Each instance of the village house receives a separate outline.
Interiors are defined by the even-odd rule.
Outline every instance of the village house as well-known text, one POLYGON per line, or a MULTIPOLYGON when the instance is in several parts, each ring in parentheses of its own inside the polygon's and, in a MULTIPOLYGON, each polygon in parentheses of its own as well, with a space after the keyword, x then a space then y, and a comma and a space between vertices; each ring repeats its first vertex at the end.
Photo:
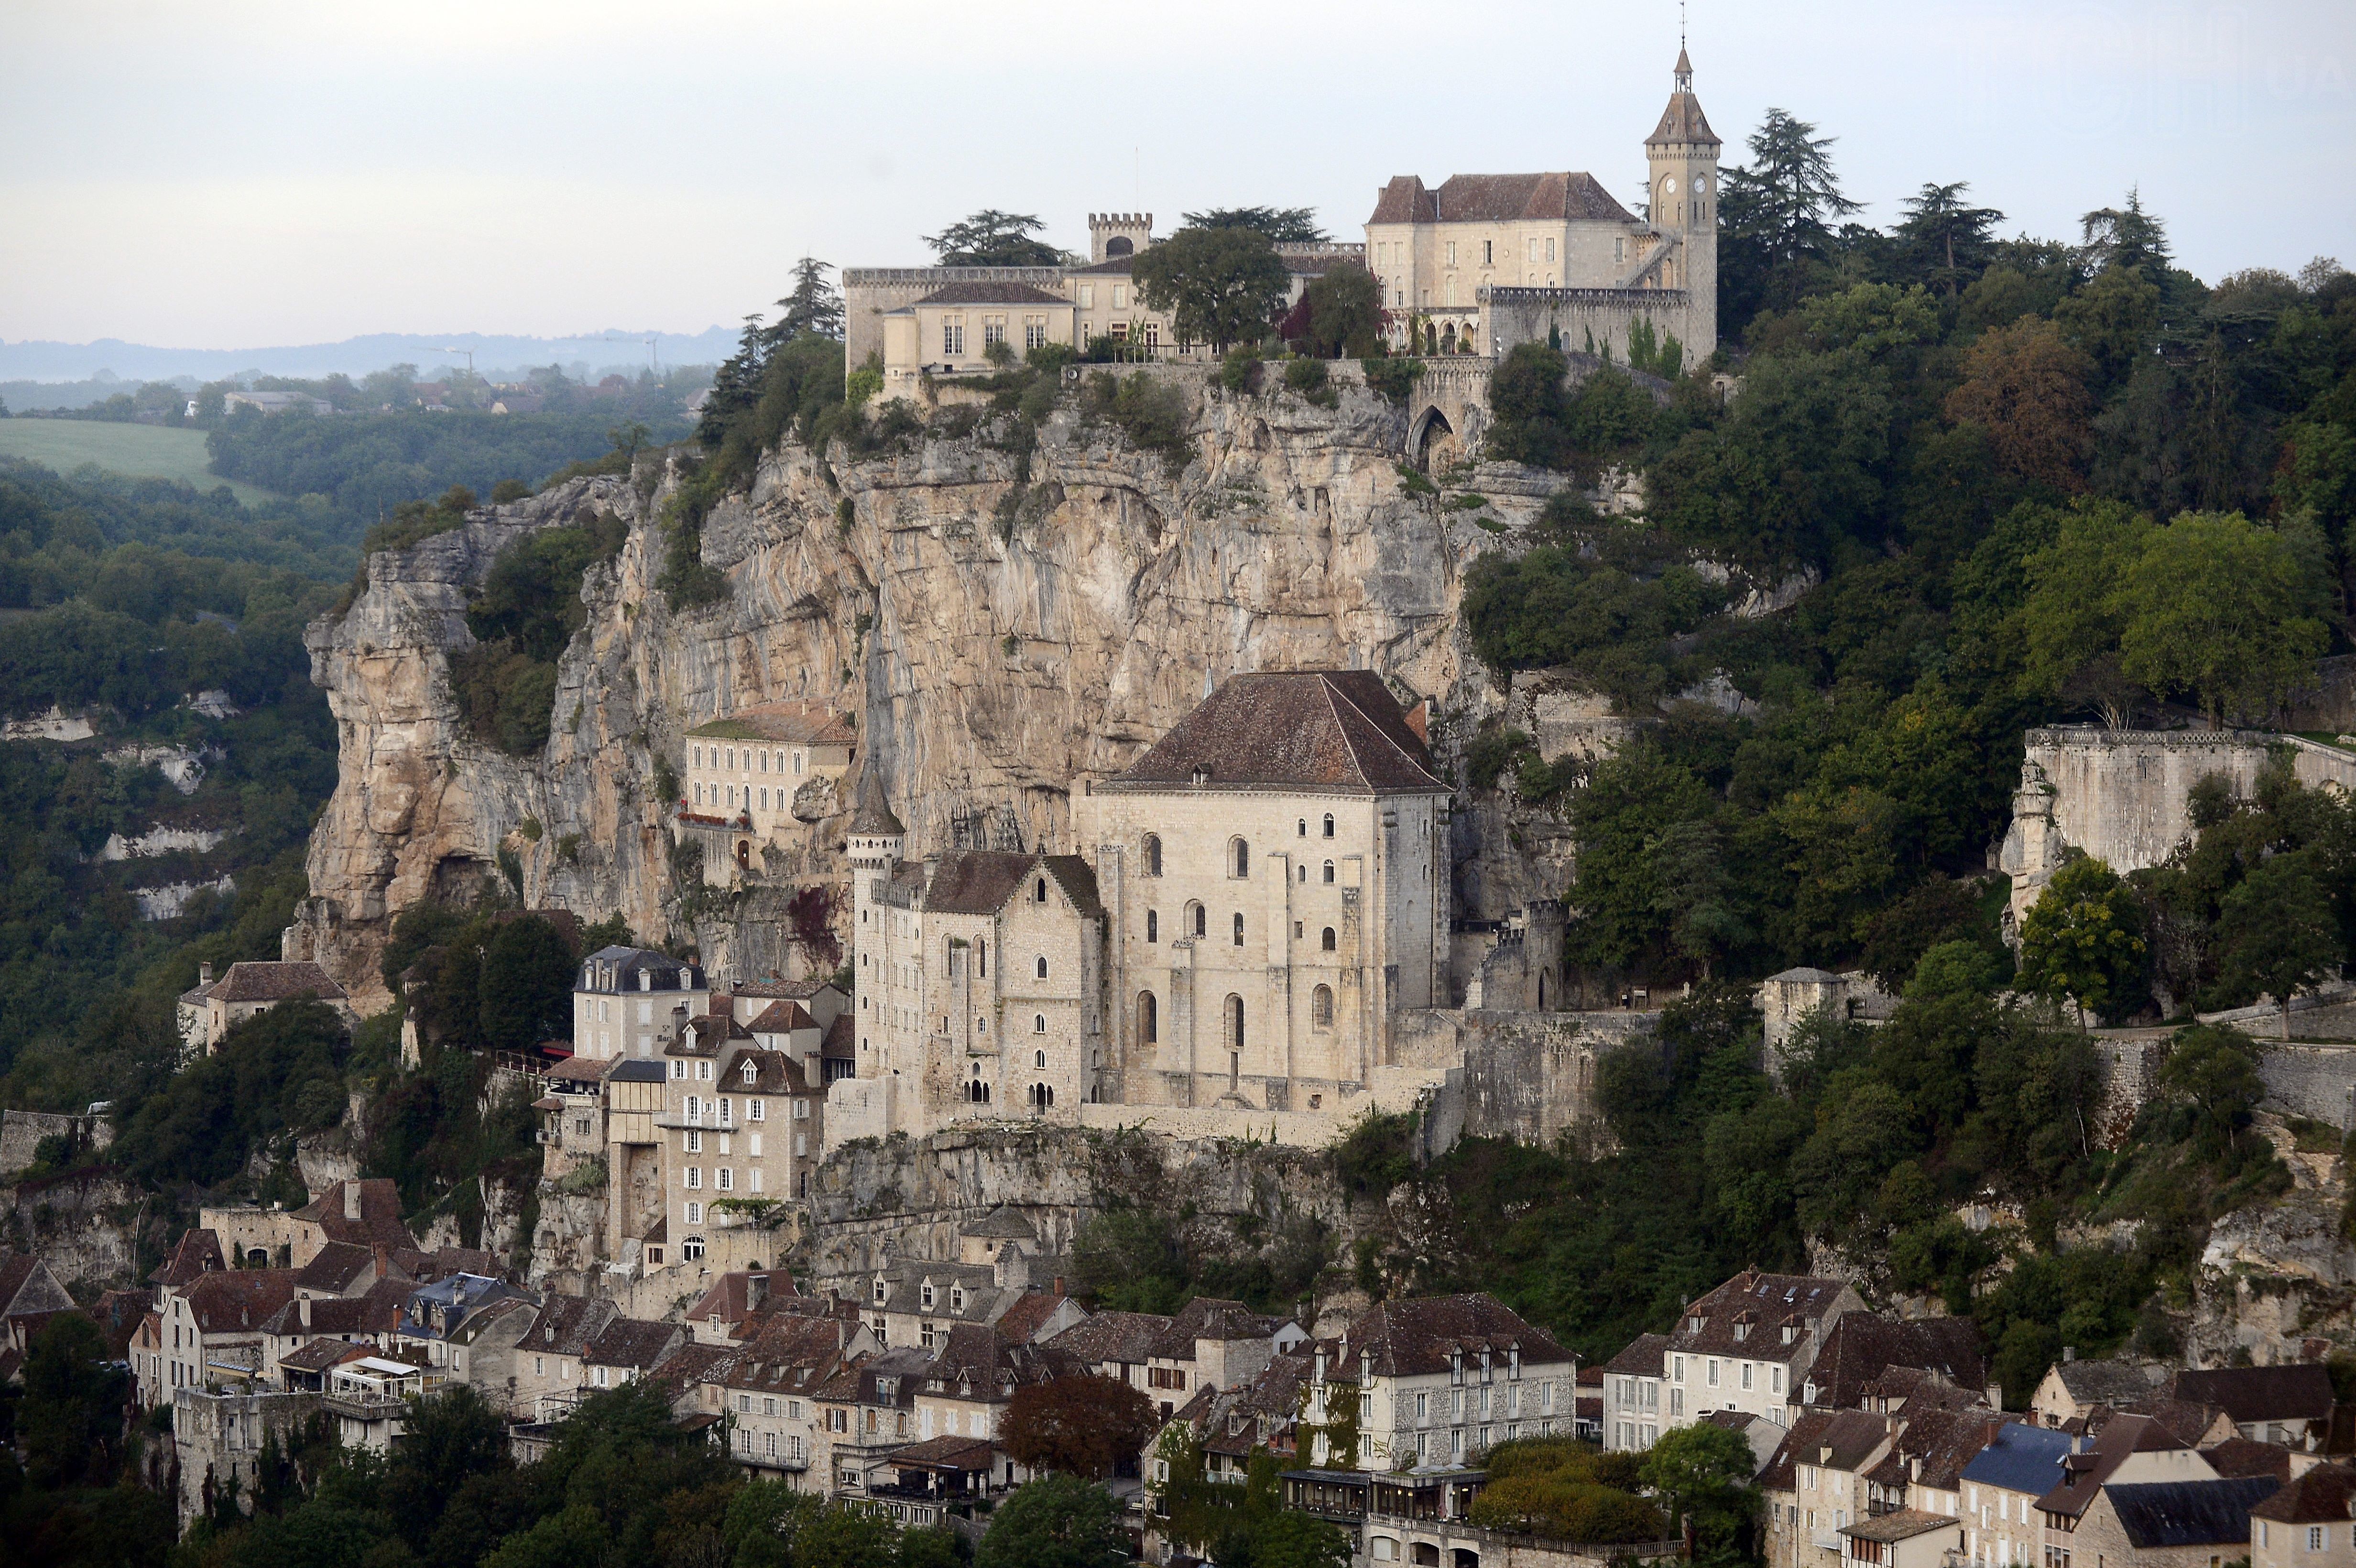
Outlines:
POLYGON ((914 1441, 916 1394, 932 1360, 932 1353, 918 1349, 885 1347, 868 1356, 841 1367, 815 1393, 825 1473, 838 1494, 858 1495, 864 1491, 869 1475, 892 1449, 914 1441))
POLYGON ((2074 1560, 2094 1568, 2217 1568, 2248 1552, 2254 1532, 2252 1511, 2276 1493, 2284 1484, 2271 1477, 2105 1484, 2085 1509, 2056 1568, 2074 1560))
POLYGON ((2029 1409, 2033 1417, 2047 1427, 2061 1428, 2072 1422, 2083 1424, 2098 1404, 2123 1411, 2158 1394, 2166 1376, 2165 1370, 2156 1364, 2115 1360, 2083 1360, 2066 1351, 2063 1360, 2052 1365, 2031 1394, 2029 1409))
POLYGON ((2169 1387, 2174 1399, 2220 1408, 2243 1437, 2270 1444, 2280 1444, 2308 1452, 2319 1451, 2329 1431, 2335 1400, 2329 1370, 2319 1363, 2288 1363, 2276 1365, 2178 1371, 2169 1387))
POLYGON ((301 1271, 330 1243, 342 1243, 373 1251, 380 1248, 396 1269, 406 1260, 424 1257, 400 1216, 400 1199, 394 1182, 386 1179, 356 1179, 333 1181, 305 1206, 294 1210, 250 1204, 208 1205, 199 1210, 199 1229, 210 1232, 220 1253, 251 1268, 273 1266, 301 1271))
POLYGON ((336 1423, 337 1441, 344 1448, 384 1456, 406 1429, 412 1402, 431 1395, 452 1381, 448 1372, 391 1355, 363 1355, 339 1359, 326 1371, 322 1407, 336 1423))
POLYGON ((1602 1367, 1602 1443, 1608 1450, 1639 1452, 1649 1449, 1658 1439, 1665 1408, 1663 1374, 1668 1339, 1666 1335, 1644 1333, 1602 1367))
POLYGON ((1964 1516, 1962 1472, 1987 1446, 2003 1423, 1997 1412, 1983 1404, 1966 1408, 1926 1408, 1887 1419, 1894 1421, 1889 1451, 1865 1476, 1866 1508, 1869 1514, 1902 1507, 1958 1520, 1964 1516))
POLYGON ((916 1438, 921 1442, 939 1437, 960 1437, 995 1443, 1005 1410, 1018 1388, 1084 1371, 1076 1357, 1029 1343, 1012 1341, 987 1325, 959 1325, 944 1331, 916 1396, 916 1438))
MULTIPOLYGON (((679 1238, 673 1266, 703 1266, 715 1237, 762 1251, 772 1249, 758 1237, 718 1235, 760 1218, 770 1204, 807 1195, 809 1176, 818 1163, 823 1142, 824 1089, 806 1077, 801 1064, 782 1051, 760 1048, 724 992, 715 994, 708 1015, 680 1018, 662 1052, 668 1073, 659 1128, 676 1138, 662 1150, 669 1235, 679 1238)), ((723 1266, 756 1267, 762 1258, 731 1256, 723 1266)))
POLYGON ((2065 1460, 2075 1451, 2075 1440, 2067 1434, 2029 1424, 2008 1422, 1965 1467, 1962 1476, 1966 1553, 1974 1564, 1995 1568, 2042 1563, 2043 1527, 2036 1510, 2036 1502, 2061 1483, 2065 1460))
POLYGON ((856 737, 846 719, 824 703, 777 699, 738 709, 688 730, 680 797, 674 819, 679 836, 700 844, 706 884, 723 887, 744 876, 764 874, 773 848, 799 862, 814 845, 815 826, 841 813, 837 783, 851 766, 856 737))
POLYGON ((302 998, 327 1003, 349 1022, 353 1019, 346 992, 316 963, 308 961, 279 962, 244 962, 233 963, 219 980, 213 979, 211 964, 201 964, 198 984, 177 997, 177 1017, 183 1060, 214 1052, 233 1026, 288 1000, 302 998))
POLYGON ((150 1405, 170 1400, 172 1390, 259 1383, 263 1374, 265 1323, 294 1298, 294 1273, 286 1269, 252 1269, 209 1272, 168 1291, 160 1310, 163 1359, 158 1384, 140 1389, 141 1403, 150 1405))
POLYGON ((1935 1568, 1951 1559, 1960 1544, 1962 1531, 1954 1519, 1913 1509, 1903 1508, 1850 1522, 1837 1531, 1843 1542, 1843 1564, 1870 1565, 1874 1568, 1935 1568))
POLYGON ((741 1343, 743 1326, 761 1314, 762 1307, 773 1301, 793 1300, 798 1295, 790 1276, 783 1270, 734 1270, 721 1274, 684 1315, 695 1343, 724 1346, 741 1343))
POLYGON ((297 1369, 305 1378, 288 1376, 286 1358, 324 1341, 369 1349, 387 1349, 400 1321, 399 1298, 392 1291, 371 1291, 356 1297, 308 1296, 297 1289, 294 1296, 262 1322, 262 1381, 275 1388, 319 1388, 316 1351, 297 1369))
POLYGON ((710 993, 703 972, 694 964, 648 949, 610 946, 585 957, 573 990, 573 1051, 575 1058, 606 1061, 624 1056, 653 1057, 672 1034, 675 1008, 683 1006, 693 1015, 706 1012, 710 993))
POLYGON ((34 1255, 0 1249, 0 1349, 21 1357, 29 1350, 32 1339, 58 1314, 79 1310, 70 1296, 44 1261, 34 1255))
POLYGON ((1382 1302, 1365 1311, 1337 1339, 1312 1340, 1304 1347, 1312 1365, 1304 1425, 1323 1428, 1352 1406, 1361 1435, 1357 1455, 1335 1454, 1325 1432, 1320 1430, 1301 1457, 1312 1467, 1376 1469, 1472 1463, 1494 1444, 1569 1429, 1574 1384, 1572 1359, 1551 1337, 1483 1293, 1382 1302))
POLYGON ((707 1375, 730 1425, 729 1452, 740 1463, 769 1478, 781 1478, 798 1490, 828 1491, 832 1467, 827 1457, 826 1415, 818 1395, 849 1367, 881 1349, 857 1321, 839 1317, 777 1312, 707 1375))
POLYGON ((1797 1404, 1835 1408, 1867 1408, 1868 1392, 1894 1371, 1911 1373, 1875 1392, 1885 1407, 1901 1385, 1911 1394, 1924 1376, 1998 1409, 2002 1401, 1989 1385, 1985 1348, 1977 1325, 1967 1317, 1898 1320, 1852 1309, 1836 1316, 1822 1335, 1817 1352, 1800 1377, 1797 1404))
MULTIPOLYGON (((1861 1297, 1845 1282, 1823 1277, 1767 1275, 1749 1270, 1687 1305, 1655 1355, 1648 1335, 1606 1366, 1605 1445, 1610 1449, 1646 1449, 1659 1432, 1691 1424, 1711 1411, 1744 1411, 1780 1426, 1790 1426, 1797 1408, 1820 1403, 1809 1376, 1829 1336, 1846 1315, 1865 1309, 1861 1297)), ((1844 1378, 1858 1383, 1882 1371, 1879 1345, 1944 1361, 1955 1353, 1944 1344, 1913 1345, 1914 1337, 1903 1332, 1869 1339, 1860 1335, 1844 1362, 1853 1369, 1844 1378)))
POLYGON ((2315 1466, 2248 1508, 2250 1525, 2246 1544, 2250 1568, 2356 1568, 2356 1467, 2343 1461, 2315 1466))
POLYGON ((2120 1413, 2062 1460, 2061 1479, 2035 1502, 2042 1527, 2042 1560, 2055 1568, 2067 1568, 2078 1529, 2103 1489, 2111 1484, 2178 1483, 2220 1479, 2206 1458, 2150 1417, 2120 1413))
POLYGON ((1770 1509, 1766 1545, 1770 1568, 1837 1568, 1849 1550, 1844 1530, 1869 1516, 1869 1477, 1895 1447, 1895 1424, 1888 1417, 1855 1410, 1805 1412, 1798 1415, 1759 1481, 1770 1509))
POLYGON ((538 1313, 518 1343, 514 1360, 516 1390, 508 1409, 514 1417, 543 1423, 562 1418, 587 1391, 586 1360, 593 1343, 606 1326, 620 1317, 619 1307, 606 1299, 552 1295, 541 1303, 538 1313))
POLYGON ((621 1387, 646 1375, 668 1355, 690 1341, 686 1329, 679 1324, 617 1317, 606 1323, 581 1355, 584 1394, 621 1387))
POLYGON ((561 1179, 584 1165, 605 1158, 607 1153, 601 1081, 612 1061, 603 1057, 575 1055, 557 1063, 542 1075, 543 1094, 532 1104, 541 1120, 535 1140, 542 1148, 541 1179, 552 1181, 561 1179))

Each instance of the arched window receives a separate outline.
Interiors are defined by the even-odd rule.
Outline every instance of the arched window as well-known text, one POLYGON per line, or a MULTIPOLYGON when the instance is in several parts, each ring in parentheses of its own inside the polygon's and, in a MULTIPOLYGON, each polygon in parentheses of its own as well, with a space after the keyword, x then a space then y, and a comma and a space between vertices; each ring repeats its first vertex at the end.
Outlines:
POLYGON ((1247 840, 1239 837, 1230 840, 1229 856, 1232 876, 1240 879, 1249 878, 1249 848, 1247 840))
POLYGON ((1043 1071, 1046 1068, 1046 1054, 1043 1050, 1034 1051, 1034 1068, 1043 1071))
POLYGON ((1043 955, 1034 956, 1034 976, 1039 979, 1048 978, 1048 961, 1043 955))
POLYGON ((1044 1034, 1047 1031, 1044 1014, 1034 1014, 1033 1029, 1033 1034, 1044 1034))
POLYGON ((1323 836, 1327 838, 1332 838, 1335 837, 1335 821, 1333 814, 1325 814, 1323 819, 1323 836))
POLYGON ((976 945, 977 976, 986 978, 988 971, 987 957, 987 940, 978 940, 976 945))
POLYGON ((700 1236, 691 1235, 684 1239, 681 1245, 681 1255, 684 1260, 691 1261, 701 1260, 705 1254, 705 1240, 700 1236))
POLYGON ((1146 940, 1150 943, 1158 943, 1158 911, 1149 910, 1146 914, 1146 940))
POLYGON ((1162 876, 1162 843, 1158 836, 1148 834, 1143 840, 1143 855, 1144 875, 1157 878, 1162 876))
POLYGON ((1225 1000, 1223 1019, 1226 1045, 1232 1051, 1239 1051, 1245 1047, 1245 1016, 1243 1000, 1239 995, 1229 994, 1225 1000))
POLYGON ((1333 884, 1336 880, 1335 863, 1331 860, 1327 860, 1323 863, 1323 874, 1322 879, 1324 884, 1333 884))
POLYGON ((1191 922, 1194 936, 1200 938, 1206 936, 1206 908, 1198 902, 1189 905, 1192 912, 1192 918, 1191 922))
POLYGON ((1149 990, 1139 993, 1137 1003, 1137 1036, 1139 1043, 1147 1045, 1158 1043, 1158 1001, 1155 994, 1149 990))
POLYGON ((1232 931, 1232 944, 1238 947, 1243 946, 1245 942, 1245 930, 1244 916, 1241 912, 1237 912, 1233 915, 1232 931))
POLYGON ((1335 928, 1323 927, 1321 933, 1321 950, 1330 953, 1337 951, 1335 928))
POLYGON ((1307 819, 1303 817, 1297 820, 1297 837, 1307 837, 1307 819))
POLYGON ((1047 901, 1047 880, 1043 876, 1034 880, 1033 902, 1044 903, 1047 901))
POLYGON ((1312 996, 1312 1025, 1315 1029, 1331 1029, 1333 1020, 1333 995, 1330 987, 1321 984, 1314 987, 1312 996))

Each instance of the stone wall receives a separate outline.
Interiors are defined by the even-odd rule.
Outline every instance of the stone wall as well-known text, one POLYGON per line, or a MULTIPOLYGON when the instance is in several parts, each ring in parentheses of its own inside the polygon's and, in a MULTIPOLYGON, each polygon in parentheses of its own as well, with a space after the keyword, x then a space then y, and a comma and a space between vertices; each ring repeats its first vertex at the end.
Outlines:
POLYGON ((1657 341, 1674 334, 1684 347, 1687 368, 1710 352, 1712 328, 1697 321, 1691 296, 1683 289, 1597 289, 1494 286, 1480 292, 1489 342, 1482 346, 1502 356, 1522 342, 1548 342, 1550 329, 1558 333, 1563 351, 1605 356, 1623 367, 1628 364, 1629 330, 1641 319, 1652 322, 1657 341))
POLYGON ((239 1486, 241 1504, 250 1509, 254 1471, 266 1442, 274 1437, 281 1454, 292 1449, 298 1429, 322 1408, 322 1396, 316 1392, 255 1392, 213 1393, 185 1386, 173 1392, 173 1440, 178 1475, 177 1510, 184 1524, 203 1513, 209 1498, 235 1481, 239 1486))
POLYGON ((2291 696, 2283 720, 2284 729, 2294 731, 2341 733, 2356 731, 2356 655, 2344 655, 2319 660, 2314 681, 2291 696))
POLYGON ((2260 1032, 2259 1039, 2265 1052, 2260 1071, 2267 1090, 2267 1103, 2293 1115, 2308 1116, 2344 1130, 2356 1129, 2356 1044, 2267 1041, 2260 1032))
POLYGON ((2209 775, 2223 776, 2237 796, 2247 798, 2277 750, 2287 754, 2297 777, 2311 788, 2328 784, 2356 789, 2356 753, 2293 737, 2250 731, 2133 731, 2088 728, 2027 731, 2021 782, 1998 864, 2014 880, 2008 912, 2013 930, 2072 848, 2104 861, 2121 873, 2159 864, 2191 835, 2188 799, 2194 784, 2209 775))
POLYGON ((95 1152, 110 1147, 115 1133, 111 1120, 102 1115, 40 1113, 11 1109, 0 1113, 0 1179, 12 1177, 34 1165, 38 1144, 47 1137, 64 1136, 95 1152))

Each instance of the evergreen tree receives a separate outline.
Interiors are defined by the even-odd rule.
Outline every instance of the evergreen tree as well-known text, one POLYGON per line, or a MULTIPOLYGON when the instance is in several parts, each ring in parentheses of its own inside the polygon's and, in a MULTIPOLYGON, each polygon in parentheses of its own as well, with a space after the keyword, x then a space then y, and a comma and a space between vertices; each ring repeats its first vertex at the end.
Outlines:
POLYGON ((1721 320, 1733 331, 1760 308, 1788 309, 1806 292, 1811 274, 1826 269, 1839 246, 1832 223, 1860 209, 1861 204, 1845 197, 1835 173, 1829 150, 1837 139, 1815 134, 1817 127, 1772 107, 1759 130, 1749 138, 1750 167, 1729 167, 1723 174, 1720 257, 1721 320))
POLYGON ((1987 267, 1992 248, 1992 229, 2005 219, 2001 210, 1969 206, 1963 199, 1969 182, 1926 183, 1916 195, 1903 201, 1907 214, 1895 231, 1911 274, 1953 296, 1987 267))
POLYGON ((945 229, 940 234, 923 237, 924 242, 935 250, 939 266, 1053 266, 1060 264, 1064 254, 1054 246, 1034 237, 1034 231, 1044 227, 1044 220, 1035 215, 1022 215, 984 208, 945 229))
POLYGON ((773 330, 779 344, 810 333, 840 340, 844 333, 844 310, 841 293, 825 276, 833 270, 830 265, 806 255, 795 263, 792 272, 794 286, 790 293, 776 303, 784 313, 773 330))
POLYGON ((1255 207, 1219 208, 1182 214, 1186 226, 1202 229, 1246 229, 1259 232, 1275 244, 1326 242, 1331 238, 1314 219, 1314 208, 1255 207))

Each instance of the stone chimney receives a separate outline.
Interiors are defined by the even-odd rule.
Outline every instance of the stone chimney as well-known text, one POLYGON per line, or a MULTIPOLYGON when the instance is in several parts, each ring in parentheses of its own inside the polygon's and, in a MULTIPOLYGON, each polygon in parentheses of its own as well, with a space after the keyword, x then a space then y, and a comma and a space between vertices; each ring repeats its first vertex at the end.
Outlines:
POLYGON ((213 965, 209 961, 199 963, 199 987, 209 987, 213 982, 213 965))
POLYGON ((343 1185, 343 1204, 344 1217, 348 1221, 359 1222, 362 1218, 361 1188, 359 1179, 346 1179, 343 1185))
POLYGON ((312 1298, 306 1296, 300 1298, 298 1306, 299 1321, 304 1329, 308 1330, 312 1326, 312 1298))
POLYGON ((745 1306, 748 1312, 758 1307, 766 1296, 768 1292, 769 1279, 767 1275, 755 1272, 748 1274, 745 1293, 745 1306))

